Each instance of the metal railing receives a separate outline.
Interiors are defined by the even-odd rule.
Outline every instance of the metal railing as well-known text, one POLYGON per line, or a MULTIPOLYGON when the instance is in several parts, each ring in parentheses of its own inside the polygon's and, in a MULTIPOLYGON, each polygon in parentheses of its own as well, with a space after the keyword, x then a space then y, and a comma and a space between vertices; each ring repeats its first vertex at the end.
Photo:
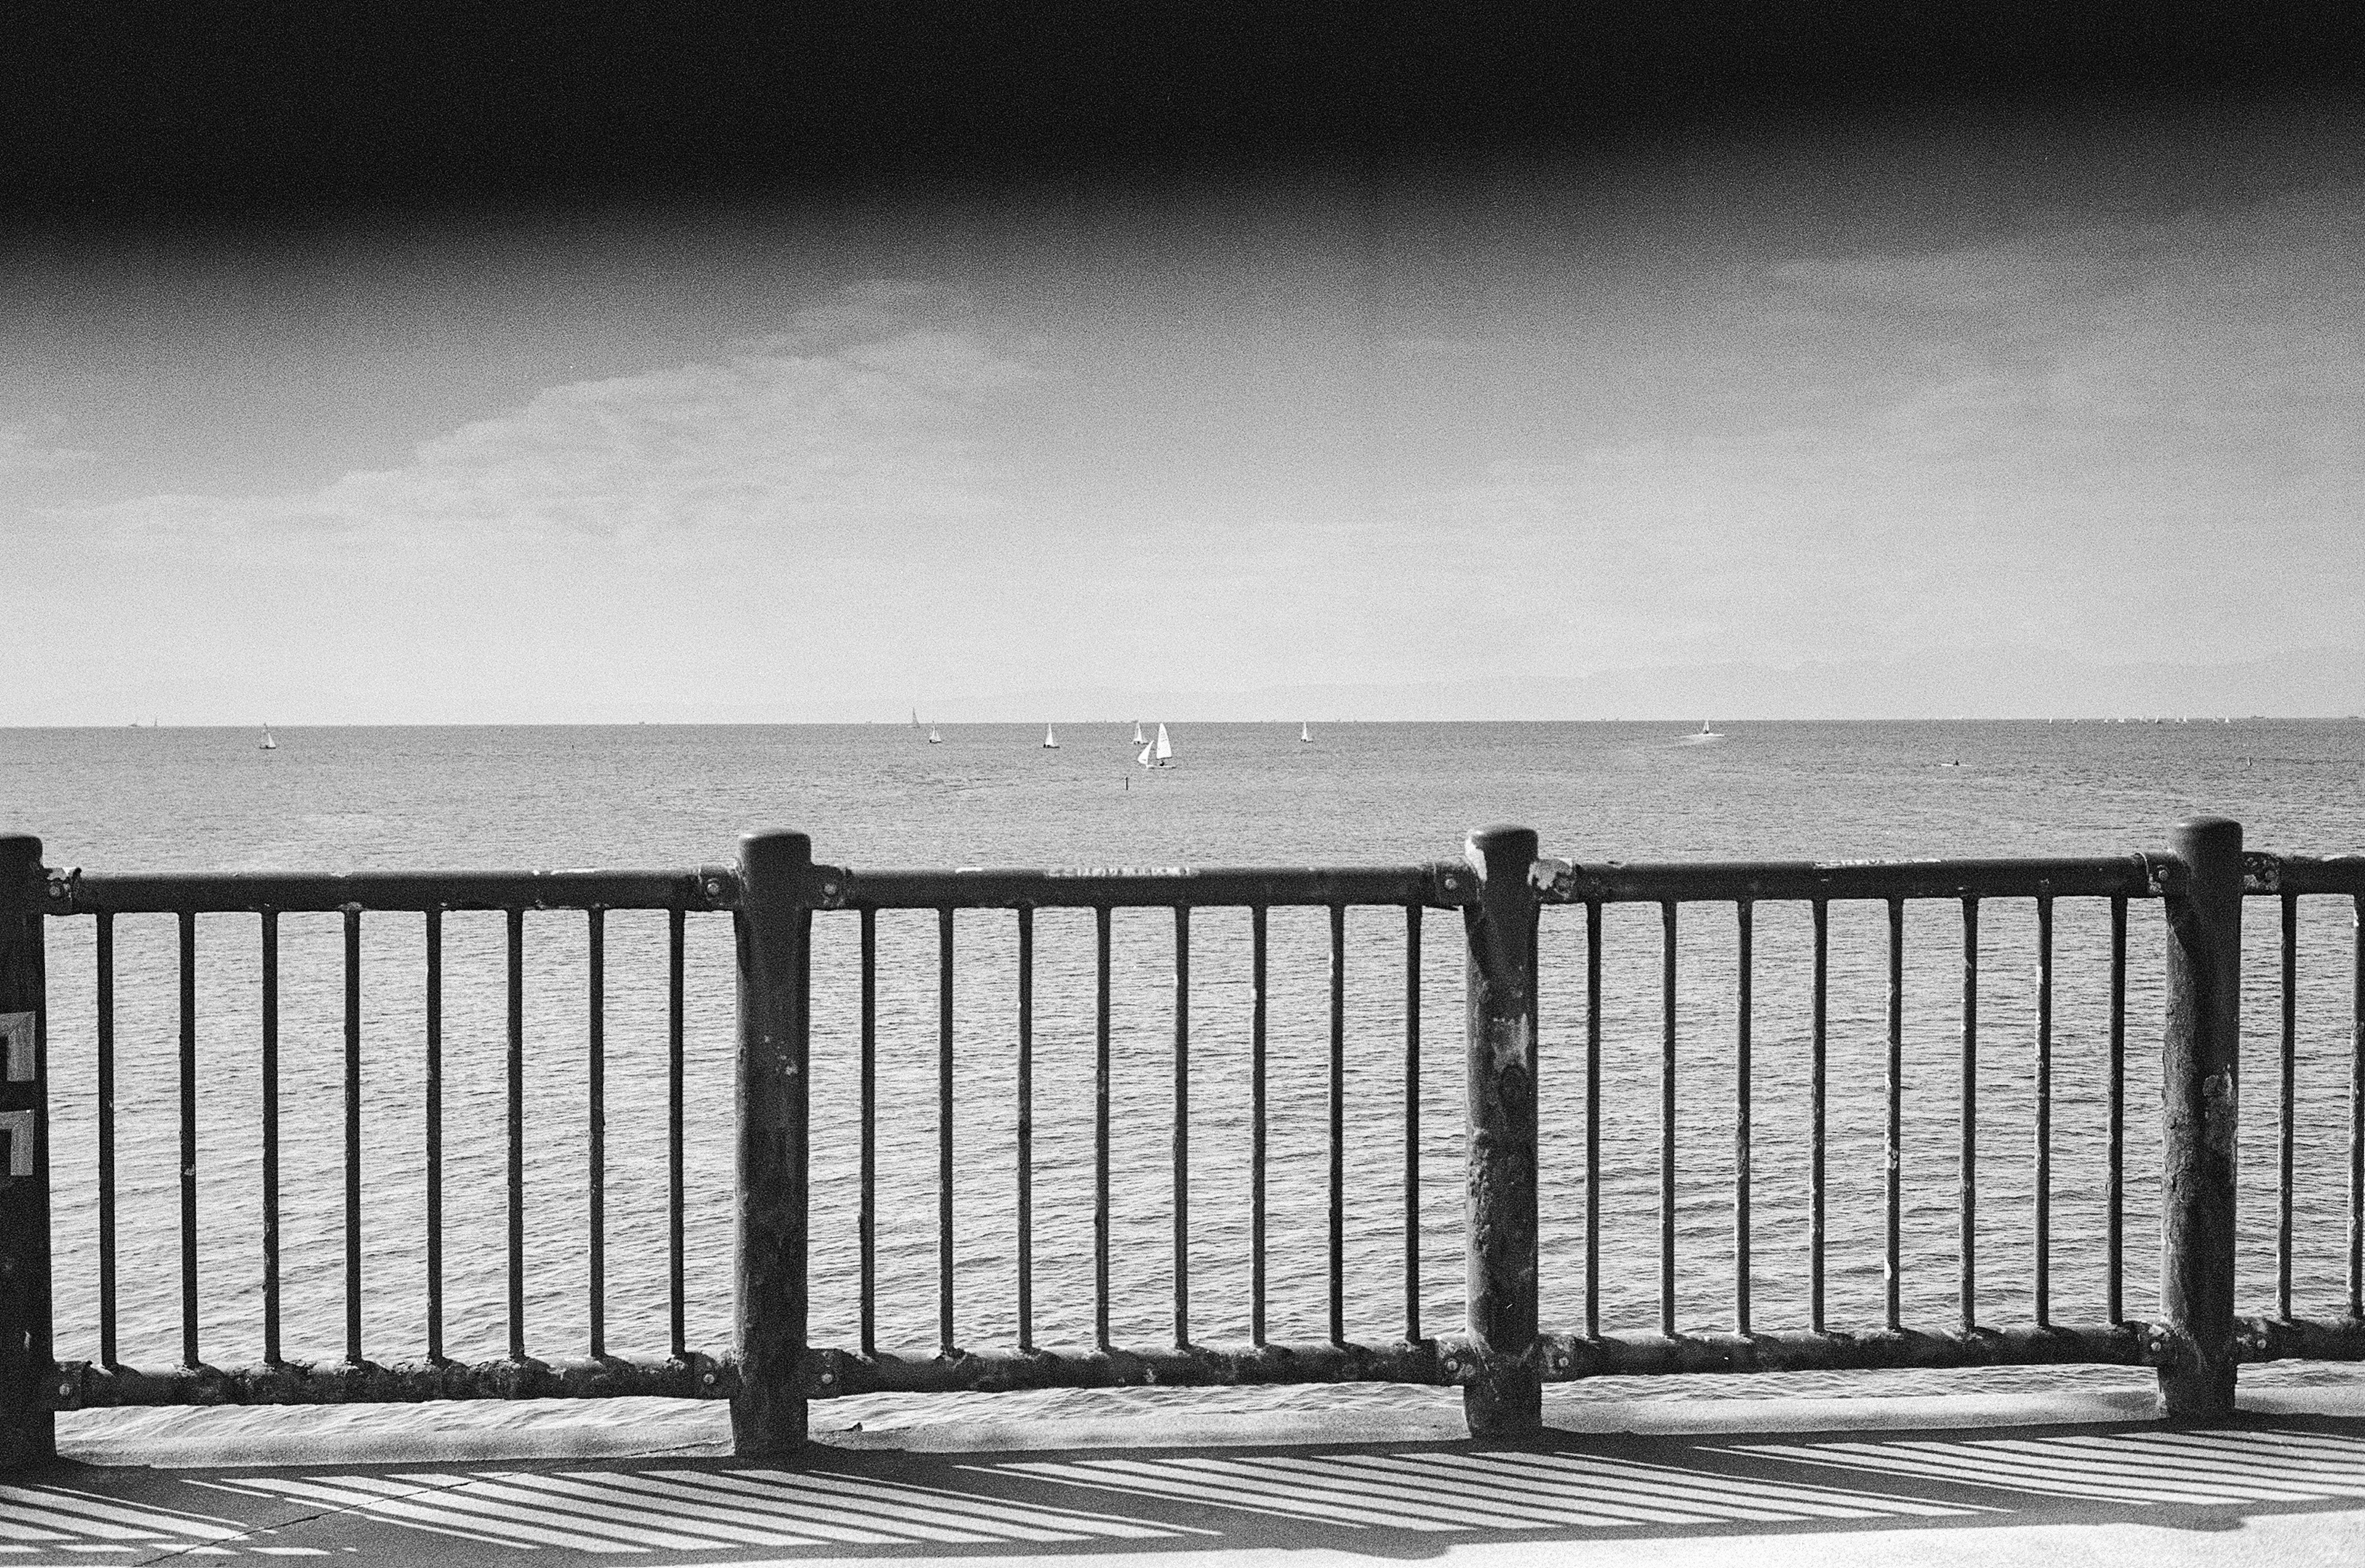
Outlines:
POLYGON ((1575 866, 1541 857, 1533 833, 1508 827, 1474 834, 1463 861, 1381 868, 858 871, 816 864, 801 834, 748 834, 736 867, 675 872, 121 875, 49 870, 37 839, 0 836, 0 1462, 50 1453, 53 1410, 107 1406, 651 1394, 730 1399, 740 1452, 788 1453, 804 1440, 807 1399, 870 1392, 1373 1380, 1462 1386, 1474 1432, 1533 1430, 1544 1382, 1614 1373, 2089 1362, 2154 1366, 2170 1415, 2230 1409, 2236 1362, 2290 1357, 2365 1360, 2365 945, 2354 956, 2348 1117, 2347 1313, 2337 1319, 2292 1316, 2297 900, 2337 895, 2365 912, 2365 859, 2244 856, 2237 823, 2188 822, 2161 854, 2089 858, 1575 866), (171 914, 177 924, 181 1365, 141 1371, 118 1361, 112 921, 120 914, 171 914), (198 1338, 196 916, 256 914, 261 963, 263 1361, 247 1368, 207 1366, 198 1338), (344 1357, 331 1364, 281 1356, 277 919, 291 913, 342 915, 344 1357), (444 1354, 442 1144, 442 917, 464 909, 505 914, 507 1355, 471 1365, 444 1354), (425 933, 426 1348, 418 1361, 371 1361, 363 1338, 362 918, 384 912, 421 915, 425 933), (614 910, 667 913, 667 1356, 621 1357, 605 1341, 603 915, 614 910), (523 951, 527 911, 578 911, 587 924, 588 1354, 536 1358, 526 1335, 523 951), (955 912, 1012 910, 1016 925, 1015 1345, 964 1348, 955 1328, 955 912), (1281 1344, 1266 1338, 1267 911, 1295 905, 1328 912, 1325 1338, 1281 1344), (877 1343, 877 917, 890 910, 936 914, 936 1345, 899 1351, 877 1343), (1112 1328, 1112 911, 1171 910, 1171 1343, 1121 1345, 1112 1328), (1034 1196, 1035 913, 1061 908, 1093 912, 1093 1342, 1076 1348, 1036 1343, 1034 1196), (1250 1339, 1241 1345, 1196 1343, 1191 1309, 1192 935, 1195 911, 1240 910, 1250 917, 1250 1339), (1883 1325, 1863 1333, 1825 1323, 1827 942, 1831 903, 1868 900, 1888 912, 1883 1325), (1603 912, 1616 902, 1658 906, 1662 935, 1657 1333, 1604 1334, 1600 1307, 1603 912), (1809 1300, 1806 1328, 1768 1332, 1752 1323, 1754 910, 1774 902, 1804 903, 1812 917, 1809 1300), (1347 912, 1403 912, 1403 1334, 1374 1344, 1347 1335, 1347 912), (1900 1294, 1906 907, 1916 900, 1957 903, 1964 931, 1957 1118, 1957 1322, 1937 1329, 1908 1325, 1900 1294), (2036 916, 2033 1321, 2001 1328, 1978 1321, 1978 921, 1983 900, 2033 900, 2036 916), (1731 906, 1737 932, 1730 1331, 1677 1332, 1678 913, 1686 903, 1731 906), (2051 1300, 2053 902, 2104 899, 2111 910, 2105 1322, 2057 1323, 2051 1300), (737 946, 734 1349, 704 1354, 688 1344, 684 1303, 683 922, 695 912, 729 912, 737 946), (91 916, 95 949, 95 1192, 99 1340, 95 1362, 52 1361, 45 924, 66 916, 91 916), (857 1342, 815 1347, 807 1336, 813 922, 818 914, 859 925, 857 1342), (1585 911, 1583 1325, 1554 1329, 1540 1320, 1538 1070, 1540 915, 1552 905, 1585 911), (1460 1334, 1426 1333, 1421 1315, 1422 915, 1459 910, 1465 932, 1466 1321, 1460 1334), (2236 1132, 2242 898, 2277 898, 2281 914, 2276 1314, 2236 1318, 2236 1132), (2157 898, 2166 913, 2159 1319, 2123 1316, 2127 906, 2157 898))

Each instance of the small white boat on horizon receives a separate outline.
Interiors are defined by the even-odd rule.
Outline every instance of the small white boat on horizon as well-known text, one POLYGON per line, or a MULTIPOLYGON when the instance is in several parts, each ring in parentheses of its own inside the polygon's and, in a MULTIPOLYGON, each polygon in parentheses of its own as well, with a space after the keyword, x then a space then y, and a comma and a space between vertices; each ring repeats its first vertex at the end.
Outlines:
POLYGON ((1056 738, 1052 726, 1047 724, 1046 734, 1042 745, 1043 749, 1058 749, 1059 744, 1056 738))
POLYGON ((942 738, 937 729, 931 725, 927 734, 927 743, 931 745, 937 745, 942 744, 942 738))
POLYGON ((1166 726, 1161 722, 1158 727, 1154 743, 1145 742, 1138 757, 1138 764, 1146 768, 1153 767, 1163 768, 1171 767, 1173 751, 1166 726))
POLYGON ((257 749, 265 751, 278 749, 278 745, 267 723, 263 728, 263 737, 257 749))
POLYGON ((1726 738, 1722 733, 1714 730, 1711 722, 1704 720, 1698 732, 1684 736, 1675 744, 1685 745, 1710 745, 1720 743, 1726 738))
POLYGON ((1311 744, 1310 729, 1308 725, 1302 722, 1299 740, 1301 744, 1311 744))
POLYGON ((1145 735, 1140 722, 1137 721, 1134 730, 1131 744, 1136 746, 1139 746, 1150 744, 1145 735))

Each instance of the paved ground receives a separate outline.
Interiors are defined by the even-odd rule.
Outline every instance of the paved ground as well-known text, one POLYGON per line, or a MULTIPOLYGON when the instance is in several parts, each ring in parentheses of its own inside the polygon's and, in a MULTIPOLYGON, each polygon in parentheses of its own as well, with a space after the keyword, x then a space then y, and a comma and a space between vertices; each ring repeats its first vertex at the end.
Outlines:
POLYGON ((713 1458, 191 1468, 67 1465, 0 1484, 0 1568, 238 1559, 348 1559, 383 1563, 561 1565, 579 1561, 728 1565, 808 1564, 834 1560, 1055 1560, 1171 1568, 1427 1558, 1478 1566, 1531 1562, 1747 1563, 1752 1568, 1913 1563, 2365 1565, 2365 1417, 2286 1412, 2250 1414, 2219 1428, 2171 1430, 2148 1422, 1652 1435, 1558 1432, 1524 1448, 1464 1440, 931 1453, 823 1450, 795 1469, 713 1458))

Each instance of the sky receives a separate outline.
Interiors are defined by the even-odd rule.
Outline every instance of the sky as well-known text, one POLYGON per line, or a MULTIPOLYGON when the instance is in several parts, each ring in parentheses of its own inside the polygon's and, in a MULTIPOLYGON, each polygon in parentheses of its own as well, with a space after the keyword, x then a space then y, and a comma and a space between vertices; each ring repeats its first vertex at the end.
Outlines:
MULTIPOLYGON (((18 218, 0 239, 0 545, 15 613, 0 617, 0 724, 523 722, 966 719, 1311 717, 1848 717, 2364 711, 2365 113, 2332 93, 2144 92, 2029 77, 2022 87, 1873 97, 1765 84, 1749 112, 1701 114, 1650 98, 1593 135, 1474 134, 1449 95, 1424 134, 1324 138, 1290 118, 1193 143, 1194 158, 1105 160, 1101 119, 1046 143, 983 140, 1000 161, 933 162, 926 138, 829 181, 723 181, 677 148, 628 179, 522 181, 509 162, 442 185, 400 160, 361 161, 358 197, 268 162, 257 142, 197 139, 181 182, 107 203, 17 180, 18 218)), ((124 191, 135 140, 81 171, 124 191)), ((487 133, 514 161, 531 126, 487 133)))

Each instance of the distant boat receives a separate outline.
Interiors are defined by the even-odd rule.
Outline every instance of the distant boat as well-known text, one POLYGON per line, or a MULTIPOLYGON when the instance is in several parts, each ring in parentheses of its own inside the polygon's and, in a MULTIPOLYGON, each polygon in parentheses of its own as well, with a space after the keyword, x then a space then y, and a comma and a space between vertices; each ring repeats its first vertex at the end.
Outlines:
POLYGON ((259 745, 259 749, 267 751, 278 748, 278 745, 267 723, 263 728, 262 740, 259 745))
POLYGON ((1059 744, 1057 740, 1051 726, 1047 724, 1046 735, 1042 743, 1043 749, 1058 749, 1059 744))
POLYGON ((1145 735, 1140 722, 1137 720, 1131 744, 1137 746, 1145 745, 1150 744, 1145 735))
POLYGON ((921 726, 917 718, 916 708, 913 708, 911 717, 911 726, 916 730, 921 726))
POLYGON ((936 728, 929 727, 927 737, 928 744, 935 745, 942 744, 942 738, 936 728))
POLYGON ((1301 722, 1300 744, 1311 744, 1310 729, 1307 724, 1301 722))
POLYGON ((1172 747, 1165 724, 1160 723, 1154 743, 1145 742, 1138 757, 1138 764, 1146 768, 1153 767, 1162 768, 1171 767, 1172 747))
POLYGON ((1708 745, 1721 742, 1725 737, 1721 733, 1714 731, 1710 722, 1703 721, 1701 727, 1697 733, 1684 736, 1676 744, 1685 745, 1708 745))

